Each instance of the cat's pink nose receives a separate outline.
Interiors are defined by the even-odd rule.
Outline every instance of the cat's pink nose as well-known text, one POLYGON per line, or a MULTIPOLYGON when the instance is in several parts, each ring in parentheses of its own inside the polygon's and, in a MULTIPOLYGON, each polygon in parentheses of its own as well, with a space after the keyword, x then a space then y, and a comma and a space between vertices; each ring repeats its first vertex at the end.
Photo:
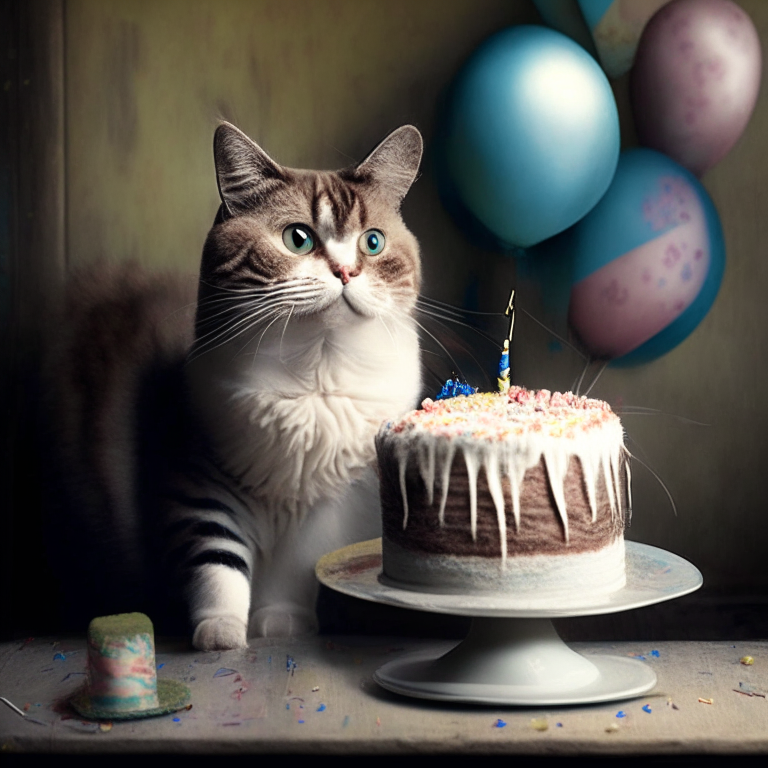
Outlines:
POLYGON ((346 265, 342 266, 335 263, 331 265, 333 275, 340 279, 343 285, 347 285, 349 283, 351 278, 360 274, 360 268, 356 267, 352 270, 346 265))

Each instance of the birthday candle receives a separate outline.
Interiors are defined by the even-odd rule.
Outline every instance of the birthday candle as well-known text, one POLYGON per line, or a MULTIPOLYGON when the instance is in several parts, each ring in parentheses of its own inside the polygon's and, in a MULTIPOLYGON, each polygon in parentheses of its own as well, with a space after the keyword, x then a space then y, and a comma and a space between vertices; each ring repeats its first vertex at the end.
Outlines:
POLYGON ((506 394, 510 387, 510 363, 509 359, 510 349, 510 345, 513 335, 515 316, 515 309, 514 304, 515 290, 512 289, 505 313, 509 318, 509 324, 508 337, 504 341, 499 365, 497 382, 499 391, 506 394))
POLYGON ((497 383, 500 392, 505 393, 509 390, 510 384, 509 376, 510 372, 509 359, 509 340, 505 339, 499 364, 497 383))

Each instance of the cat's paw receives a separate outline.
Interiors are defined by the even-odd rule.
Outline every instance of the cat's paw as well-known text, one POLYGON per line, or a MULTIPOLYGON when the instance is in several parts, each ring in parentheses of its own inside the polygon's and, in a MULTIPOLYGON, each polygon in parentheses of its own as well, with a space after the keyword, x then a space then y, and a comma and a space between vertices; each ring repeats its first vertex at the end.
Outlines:
POLYGON ((247 627, 245 623, 233 616, 204 619, 197 625, 192 638, 192 644, 195 649, 204 651, 228 650, 247 647, 247 627))
POLYGON ((302 635, 315 634, 318 630, 318 624, 315 612, 294 604, 278 604, 262 607, 255 611, 250 622, 250 632, 251 636, 270 637, 291 637, 302 635))

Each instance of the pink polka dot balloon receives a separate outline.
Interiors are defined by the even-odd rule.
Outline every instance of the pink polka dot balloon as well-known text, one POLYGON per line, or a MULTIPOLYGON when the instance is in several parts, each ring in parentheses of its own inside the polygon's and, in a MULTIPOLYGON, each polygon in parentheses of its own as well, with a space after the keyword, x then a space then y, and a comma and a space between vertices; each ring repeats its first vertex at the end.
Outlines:
POLYGON ((711 307, 720 286, 724 268, 725 251, 719 217, 706 191, 692 174, 666 156, 649 149, 634 149, 623 153, 610 188, 597 206, 570 230, 564 247, 573 259, 573 283, 570 296, 569 319, 571 330, 592 358, 614 360, 621 358, 622 364, 635 364, 649 361, 669 351, 692 332, 711 307))
POLYGON ((699 177, 727 154, 744 131, 757 99, 761 74, 761 52, 758 34, 748 14, 731 0, 674 0, 654 14, 641 36, 631 76, 631 97, 638 137, 641 144, 665 153, 699 177))

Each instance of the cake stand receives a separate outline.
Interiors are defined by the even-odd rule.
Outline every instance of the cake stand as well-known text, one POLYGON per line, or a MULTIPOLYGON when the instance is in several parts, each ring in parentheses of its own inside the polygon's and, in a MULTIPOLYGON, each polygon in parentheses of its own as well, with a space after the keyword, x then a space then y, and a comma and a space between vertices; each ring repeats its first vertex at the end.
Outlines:
POLYGON ((469 635, 448 652, 434 650, 407 655, 383 665, 373 676, 378 684, 393 692, 419 698, 471 703, 536 706, 588 704, 630 698, 645 694, 656 685, 656 674, 648 664, 633 658, 604 655, 586 657, 570 649, 558 636, 551 619, 606 614, 643 607, 692 593, 702 585, 702 574, 688 561, 664 550, 634 542, 626 542, 627 583, 623 589, 598 599, 586 595, 562 605, 543 605, 534 598, 524 599, 514 595, 455 595, 406 590, 381 582, 381 538, 348 546, 322 557, 315 570, 321 583, 338 592, 378 603, 424 611, 473 617, 469 635))

